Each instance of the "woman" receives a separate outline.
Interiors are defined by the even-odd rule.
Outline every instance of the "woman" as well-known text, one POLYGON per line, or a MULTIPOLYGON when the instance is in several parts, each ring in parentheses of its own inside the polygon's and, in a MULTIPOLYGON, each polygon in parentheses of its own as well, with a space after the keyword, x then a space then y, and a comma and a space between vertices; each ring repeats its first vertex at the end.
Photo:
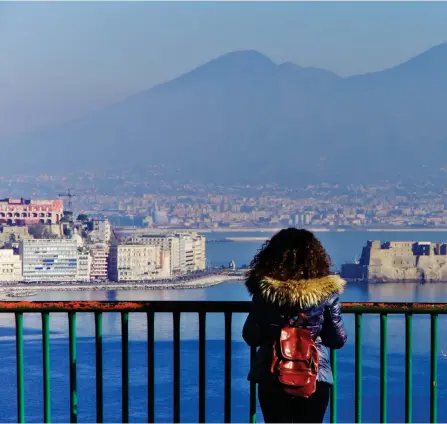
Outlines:
POLYGON ((330 274, 330 260, 324 248, 314 234, 306 230, 290 228, 281 231, 272 237, 252 260, 246 282, 246 286, 252 295, 252 308, 243 328, 243 338, 249 346, 259 347, 248 380, 258 383, 258 394, 260 404, 266 423, 322 423, 328 404, 333 378, 330 363, 329 349, 339 349, 344 345, 347 339, 341 315, 341 307, 338 296, 343 291, 345 283, 340 277, 330 274), (273 342, 279 337, 280 330, 290 318, 300 315, 305 314, 305 328, 311 331, 311 338, 315 342, 318 352, 318 372, 315 392, 308 398, 293 396, 287 393, 271 371, 273 342))

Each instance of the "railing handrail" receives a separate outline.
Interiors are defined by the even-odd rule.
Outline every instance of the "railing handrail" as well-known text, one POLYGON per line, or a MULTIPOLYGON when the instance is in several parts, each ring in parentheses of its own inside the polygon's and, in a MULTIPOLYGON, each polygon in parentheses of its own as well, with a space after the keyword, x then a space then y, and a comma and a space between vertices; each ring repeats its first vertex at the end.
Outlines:
MULTIPOLYGON (((231 422, 232 364, 232 313, 248 313, 251 308, 251 301, 1 301, 0 313, 14 313, 16 322, 17 412, 17 422, 25 422, 25 398, 23 317, 25 313, 41 313, 42 325, 43 387, 44 422, 51 422, 50 357, 50 312, 68 313, 69 329, 70 386, 70 421, 76 424, 78 416, 76 366, 76 312, 95 314, 96 403, 96 422, 103 422, 103 340, 102 321, 103 313, 116 312, 121 314, 122 360, 121 372, 122 392, 122 422, 129 422, 129 313, 147 313, 147 350, 148 422, 154 422, 155 408, 155 371, 154 364, 155 334, 154 317, 157 312, 171 313, 173 318, 173 406, 174 422, 180 422, 180 371, 181 313, 199 313, 199 422, 205 422, 206 366, 206 313, 224 313, 225 320, 224 331, 225 352, 224 357, 224 422, 231 422)), ((355 422, 362 422, 362 314, 380 314, 380 422, 387 423, 388 375, 387 355, 388 347, 388 314, 405 314, 405 412, 406 422, 412 423, 412 340, 413 314, 425 314, 430 316, 430 422, 437 423, 438 399, 438 323, 439 314, 447 314, 447 303, 420 303, 346 302, 341 304, 344 313, 355 315, 355 422)), ((337 368, 336 351, 331 349, 331 362, 334 379, 331 397, 330 422, 337 423, 337 368)), ((256 422, 256 384, 250 381, 249 421, 256 422)), ((250 347, 250 362, 255 361, 256 347, 250 347)))
MULTIPOLYGON (((241 313, 249 313, 251 306, 251 301, 0 301, 0 313, 5 312, 123 312, 176 312, 195 313, 199 312, 222 313, 226 312, 241 313)), ((423 303, 413 302, 409 303, 367 302, 344 302, 341 307, 344 313, 402 314, 424 314, 447 313, 447 303, 423 303)))

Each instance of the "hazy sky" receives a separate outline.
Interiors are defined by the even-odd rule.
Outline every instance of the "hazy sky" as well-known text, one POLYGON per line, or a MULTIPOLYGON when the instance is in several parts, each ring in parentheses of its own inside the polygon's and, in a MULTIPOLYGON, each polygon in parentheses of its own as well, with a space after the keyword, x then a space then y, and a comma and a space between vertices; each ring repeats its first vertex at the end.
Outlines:
POLYGON ((417 3, 399 2, 363 3, 359 2, 335 3, 264 3, 152 3, 84 3, 0 3, 0 136, 25 131, 54 122, 60 122, 170 79, 226 52, 243 49, 257 49, 277 62, 292 61, 300 65, 321 67, 346 75, 378 70, 395 65, 437 44, 447 41, 447 3, 417 3))

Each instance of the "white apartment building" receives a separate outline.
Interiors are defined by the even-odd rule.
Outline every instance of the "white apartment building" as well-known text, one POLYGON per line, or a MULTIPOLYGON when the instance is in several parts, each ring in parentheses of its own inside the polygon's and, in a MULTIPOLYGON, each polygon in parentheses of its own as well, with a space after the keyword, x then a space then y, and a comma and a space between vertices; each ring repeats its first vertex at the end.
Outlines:
POLYGON ((20 242, 19 249, 22 262, 23 281, 28 282, 44 281, 67 282, 73 282, 77 280, 78 266, 78 250, 76 240, 56 239, 33 239, 31 240, 23 240, 20 242))
POLYGON ((159 277, 157 278, 165 279, 170 278, 172 277, 170 252, 169 251, 161 250, 160 255, 160 262, 159 277))
POLYGON ((143 244, 160 246, 163 251, 168 251, 170 256, 170 270, 172 276, 180 275, 199 270, 204 270, 206 267, 206 238, 194 232, 160 232, 138 235, 130 238, 130 241, 139 244, 143 244))
POLYGON ((94 231, 93 237, 97 242, 104 243, 109 243, 110 239, 111 239, 112 229, 110 222, 106 219, 96 219, 94 220, 93 221, 93 233, 94 231))
POLYGON ((184 268, 186 272, 190 272, 194 270, 194 243, 192 238, 188 235, 184 235, 182 234, 180 239, 184 242, 180 244, 183 246, 183 252, 181 252, 181 258, 183 264, 183 254, 184 256, 184 268))
POLYGON ((136 281, 169 278, 171 277, 169 252, 163 250, 160 245, 151 245, 144 243, 136 244, 132 241, 124 244, 115 245, 111 247, 109 257, 109 276, 111 280, 119 282, 126 281, 136 281))
POLYGON ((19 255, 15 255, 13 249, 0 249, 0 282, 22 281, 22 267, 21 260, 19 255))
POLYGON ((91 277, 91 267, 92 259, 88 250, 84 249, 78 249, 77 266, 77 281, 82 282, 89 282, 91 277))
POLYGON ((91 263, 91 267, 90 276, 92 280, 103 280, 107 279, 108 275, 108 250, 107 245, 103 244, 98 244, 90 246, 91 263))
POLYGON ((182 273, 181 259, 180 248, 180 238, 171 236, 173 237, 167 237, 170 256, 171 268, 172 276, 177 275, 182 273))
POLYGON ((194 265, 193 270, 206 270, 206 237, 194 233, 193 238, 194 265))
POLYGON ((185 272, 185 259, 181 260, 180 238, 165 232, 156 232, 158 233, 145 234, 131 238, 131 240, 137 244, 145 244, 149 245, 160 246, 162 250, 169 252, 170 260, 170 273, 172 276, 181 274, 185 272))
POLYGON ((177 236, 180 240, 180 266, 182 273, 203 270, 206 268, 206 247, 205 243, 206 241, 205 237, 193 232, 185 232, 183 233, 178 233, 177 236))

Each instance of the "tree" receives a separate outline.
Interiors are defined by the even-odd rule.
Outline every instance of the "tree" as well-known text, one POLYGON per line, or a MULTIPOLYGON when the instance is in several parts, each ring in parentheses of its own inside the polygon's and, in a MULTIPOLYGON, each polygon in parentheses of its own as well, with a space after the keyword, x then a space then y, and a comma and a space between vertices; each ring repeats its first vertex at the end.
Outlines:
POLYGON ((57 236, 51 231, 49 229, 46 225, 42 224, 33 224, 28 227, 28 231, 30 235, 31 235, 36 239, 46 239, 57 238, 57 236))
POLYGON ((28 231, 30 235, 31 235, 36 239, 40 239, 44 238, 44 236, 45 226, 42 224, 33 224, 28 227, 28 231))
POLYGON ((84 223, 89 221, 89 218, 87 214, 79 214, 77 218, 78 221, 84 222, 84 223))
POLYGON ((65 211, 63 216, 60 221, 61 222, 71 222, 73 219, 73 213, 70 211, 65 211))
POLYGON ((65 226, 63 230, 64 236, 66 237, 70 237, 72 236, 72 232, 71 228, 70 228, 66 226, 65 226))

